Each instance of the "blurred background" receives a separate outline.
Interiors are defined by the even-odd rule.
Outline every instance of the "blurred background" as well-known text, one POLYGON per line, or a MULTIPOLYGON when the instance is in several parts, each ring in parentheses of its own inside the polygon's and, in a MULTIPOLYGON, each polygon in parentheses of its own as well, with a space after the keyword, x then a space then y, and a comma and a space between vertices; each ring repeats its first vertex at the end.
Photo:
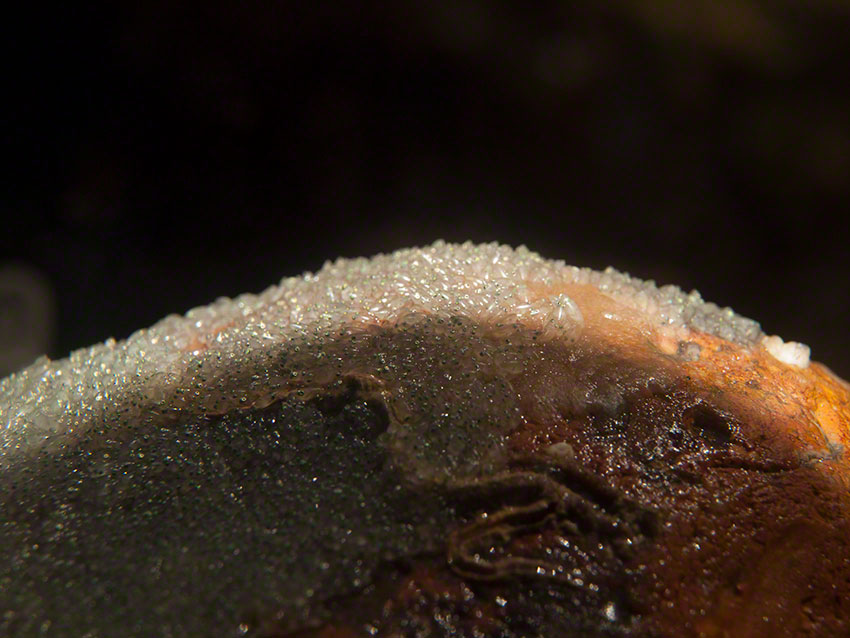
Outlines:
POLYGON ((261 2, 225 4, 152 1, 78 8, 69 3, 5 25, 7 36, 0 209, 0 376, 26 364, 42 351, 56 357, 111 336, 123 338, 167 314, 266 286, 338 256, 368 255, 441 238, 523 244, 547 256, 601 269, 609 264, 643 278, 699 289, 706 298, 760 320, 766 331, 811 344, 814 357, 850 378, 850 254, 846 221, 850 189, 850 0, 651 0, 504 2, 485 0, 344 4, 261 2))

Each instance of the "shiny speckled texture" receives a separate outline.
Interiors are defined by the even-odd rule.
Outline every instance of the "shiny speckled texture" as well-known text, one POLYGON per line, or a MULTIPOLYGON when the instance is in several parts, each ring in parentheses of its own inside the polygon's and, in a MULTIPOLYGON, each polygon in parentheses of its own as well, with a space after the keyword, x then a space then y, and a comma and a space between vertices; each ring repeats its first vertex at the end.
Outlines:
POLYGON ((290 380, 267 374, 269 359, 297 349, 304 355, 315 353, 309 365, 311 375, 332 375, 334 371, 321 360, 321 343, 341 332, 402 320, 410 312, 465 318, 488 324, 521 322, 544 331, 549 337, 581 335, 584 319, 574 300, 562 290, 565 284, 593 286, 640 314, 650 325, 675 337, 692 327, 744 345, 757 342, 762 336, 757 323, 702 301, 697 292, 687 294, 673 286, 658 287, 611 270, 601 273, 546 260, 523 248, 514 250, 506 246, 438 243, 425 249, 405 250, 371 259, 339 260, 314 275, 288 279, 258 295, 246 295, 189 311, 185 317, 172 316, 122 342, 110 342, 72 353, 68 359, 52 362, 44 359, 0 382, 0 464, 13 462, 16 455, 66 436, 73 438, 104 418, 132 423, 159 413, 185 409, 192 412, 220 412, 255 401, 261 396, 285 387, 290 380))
POLYGON ((670 288, 659 289, 615 273, 592 273, 545 261, 525 250, 439 244, 427 249, 337 264, 266 292, 166 320, 123 343, 103 345, 60 362, 43 362, 3 382, 5 427, 0 502, 0 636, 244 636, 269 637, 434 636, 845 636, 850 608, 850 498, 848 494, 848 386, 821 366, 798 356, 801 346, 765 338, 754 323, 670 288))

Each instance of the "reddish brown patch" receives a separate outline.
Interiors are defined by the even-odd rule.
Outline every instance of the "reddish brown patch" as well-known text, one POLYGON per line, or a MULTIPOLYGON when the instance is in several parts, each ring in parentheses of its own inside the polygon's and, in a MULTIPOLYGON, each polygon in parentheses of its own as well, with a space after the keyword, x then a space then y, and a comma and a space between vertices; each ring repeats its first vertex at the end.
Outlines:
POLYGON ((666 635, 717 637, 841 636, 850 632, 850 499, 842 484, 832 478, 845 464, 844 457, 818 458, 813 452, 829 453, 810 434, 787 414, 763 410, 746 398, 685 383, 677 390, 635 393, 621 415, 584 414, 546 424, 527 422, 511 437, 511 448, 518 455, 546 456, 546 448, 556 443, 567 442, 575 452, 575 465, 658 513, 663 525, 655 542, 642 544, 629 567, 645 574, 634 593, 637 608, 642 609, 641 631, 666 635))

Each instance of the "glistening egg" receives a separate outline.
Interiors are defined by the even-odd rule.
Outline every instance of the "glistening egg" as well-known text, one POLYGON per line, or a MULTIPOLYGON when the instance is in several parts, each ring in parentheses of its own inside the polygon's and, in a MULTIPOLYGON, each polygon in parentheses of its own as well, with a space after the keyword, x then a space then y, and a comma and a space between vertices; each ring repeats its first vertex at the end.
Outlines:
POLYGON ((429 247, 327 264, 320 272, 286 280, 258 295, 246 295, 165 319, 119 343, 111 340, 57 361, 43 359, 0 382, 0 634, 14 636, 345 636, 844 636, 849 632, 850 536, 847 458, 850 386, 810 360, 806 346, 763 334, 757 323, 672 286, 659 287, 610 269, 602 273, 544 259, 522 247, 437 243, 429 247))

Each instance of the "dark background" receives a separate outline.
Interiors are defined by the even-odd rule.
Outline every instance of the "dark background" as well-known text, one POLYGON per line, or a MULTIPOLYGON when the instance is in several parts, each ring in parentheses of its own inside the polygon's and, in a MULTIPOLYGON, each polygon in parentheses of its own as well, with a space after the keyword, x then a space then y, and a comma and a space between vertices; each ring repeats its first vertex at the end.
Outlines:
POLYGON ((850 302, 850 257, 845 226, 850 185, 850 3, 841 0, 800 2, 634 0, 530 3, 459 0, 441 3, 247 3, 236 6, 170 1, 137 3, 133 9, 112 6, 60 7, 8 23, 3 119, 0 281, 0 359, 7 372, 44 348, 53 357, 111 336, 122 338, 168 314, 245 291, 259 291, 282 277, 316 269, 328 258, 365 255, 444 239, 523 243, 547 256, 597 268, 610 264, 639 276, 699 289, 706 298, 760 320, 766 331, 811 344, 814 357, 850 377, 850 336, 845 328, 850 302))

